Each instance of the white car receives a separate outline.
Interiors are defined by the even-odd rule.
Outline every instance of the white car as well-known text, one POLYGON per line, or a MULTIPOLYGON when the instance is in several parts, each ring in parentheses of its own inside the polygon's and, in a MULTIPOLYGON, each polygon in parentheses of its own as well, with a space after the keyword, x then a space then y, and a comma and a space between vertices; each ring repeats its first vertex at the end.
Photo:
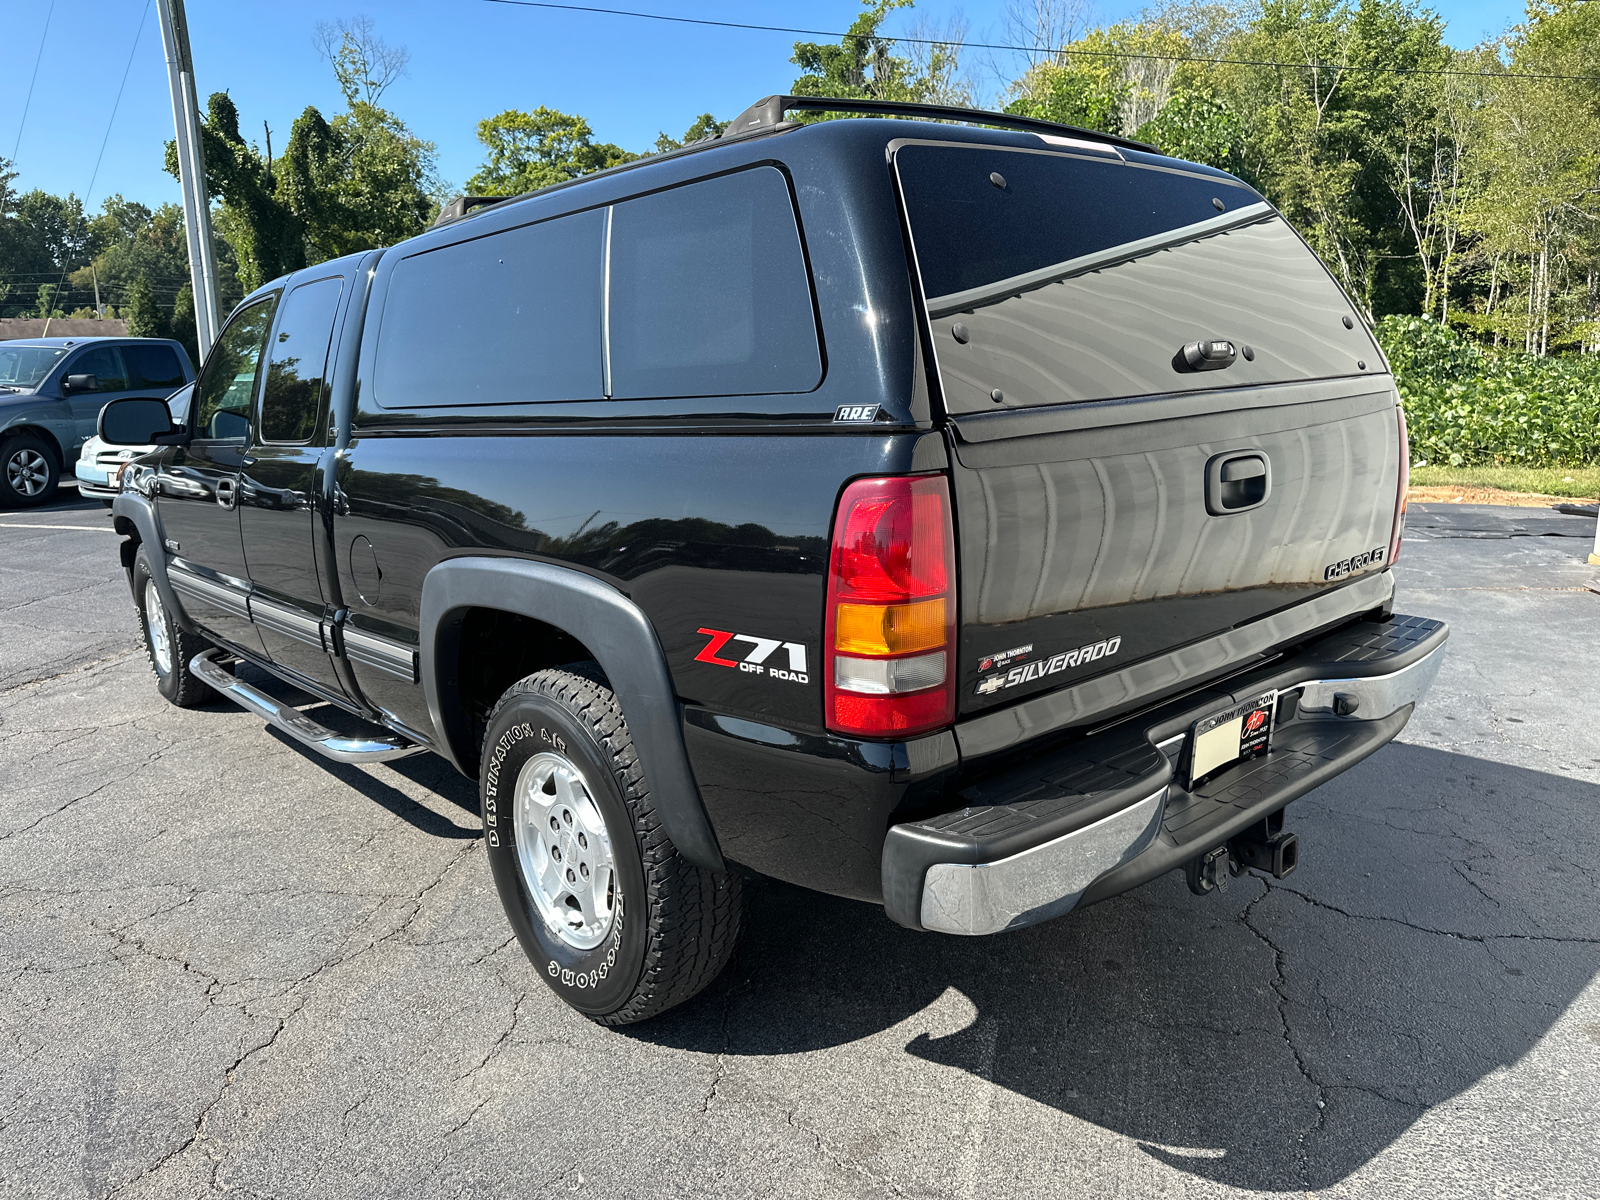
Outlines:
MULTIPOLYGON (((128 462, 154 450, 154 446, 130 447, 111 447, 94 434, 83 444, 74 470, 80 494, 85 497, 101 499, 108 508, 120 490, 120 474, 128 462)), ((184 424, 194 385, 188 384, 166 398, 174 424, 184 424)))

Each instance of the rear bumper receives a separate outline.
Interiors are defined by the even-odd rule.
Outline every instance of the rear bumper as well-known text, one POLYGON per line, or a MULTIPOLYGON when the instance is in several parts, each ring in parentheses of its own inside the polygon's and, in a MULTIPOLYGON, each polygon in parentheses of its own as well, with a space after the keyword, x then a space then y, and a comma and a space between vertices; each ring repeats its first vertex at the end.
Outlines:
POLYGON ((1371 754, 1398 734, 1438 673, 1449 629, 1438 621, 1398 616, 1386 622, 1357 622, 1255 672, 1039 757, 961 792, 966 808, 889 828, 882 855, 883 896, 889 917, 911 928, 976 936, 1034 924, 1130 889, 1206 853, 1371 754), (1191 724, 1202 717, 1275 687, 1281 693, 1270 753, 1224 770, 1189 792, 1177 779, 1191 724))

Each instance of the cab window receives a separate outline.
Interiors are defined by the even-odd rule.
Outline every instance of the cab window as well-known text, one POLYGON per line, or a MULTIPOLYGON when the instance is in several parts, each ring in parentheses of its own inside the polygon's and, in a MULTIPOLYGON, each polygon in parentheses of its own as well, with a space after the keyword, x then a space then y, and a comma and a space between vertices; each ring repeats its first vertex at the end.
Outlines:
POLYGON ((97 392, 125 391, 129 385, 124 367, 116 349, 110 346, 95 346, 83 351, 67 368, 67 375, 88 374, 95 375, 97 382, 97 392))
POLYGON ((194 437, 205 440, 243 439, 248 433, 250 411, 260 362, 277 301, 275 295, 257 302, 237 314, 223 331, 207 358, 197 386, 194 407, 194 437))
POLYGON ((333 329, 343 283, 339 276, 297 286, 286 298, 277 333, 270 345, 268 372, 263 390, 260 435, 264 442, 305 443, 311 439, 316 426, 333 329))
POLYGON ((121 347, 122 356, 129 370, 131 387, 139 389, 179 388, 186 382, 186 375, 172 346, 159 344, 126 344, 121 347))

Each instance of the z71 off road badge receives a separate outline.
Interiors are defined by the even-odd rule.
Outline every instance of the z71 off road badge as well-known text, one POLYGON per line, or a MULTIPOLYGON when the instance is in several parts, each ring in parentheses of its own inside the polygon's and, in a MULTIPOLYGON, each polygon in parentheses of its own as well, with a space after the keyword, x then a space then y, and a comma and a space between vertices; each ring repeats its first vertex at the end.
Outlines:
POLYGON ((779 680, 808 683, 806 647, 802 644, 700 627, 697 632, 711 639, 695 656, 695 661, 736 669, 747 674, 762 675, 779 680), (780 649, 784 651, 788 669, 767 661, 780 649), (727 652, 741 657, 722 657, 729 643, 748 643, 748 651, 743 646, 727 652))

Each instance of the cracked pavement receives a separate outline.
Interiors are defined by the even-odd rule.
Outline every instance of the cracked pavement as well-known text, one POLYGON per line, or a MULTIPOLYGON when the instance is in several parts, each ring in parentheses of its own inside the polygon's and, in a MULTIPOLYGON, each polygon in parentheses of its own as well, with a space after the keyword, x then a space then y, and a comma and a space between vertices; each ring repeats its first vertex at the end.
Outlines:
POLYGON ((679 1196, 727 1195, 1212 1197, 1265 1191, 1328 1196, 1593 1196, 1600 1171, 1600 743, 1594 638, 1600 616, 1581 537, 1494 535, 1495 514, 1415 512, 1400 564, 1401 610, 1446 618, 1455 631, 1436 689, 1396 744, 1289 809, 1303 865, 1281 883, 1241 877, 1219 896, 1192 898, 1177 875, 1048 925, 977 941, 909 934, 868 906, 769 883, 756 888, 746 941, 724 979, 687 1007, 629 1031, 599 1029, 554 1001, 509 935, 477 842, 476 789, 430 757, 359 769, 320 762, 226 704, 183 712, 160 700, 146 665, 105 511, 64 492, 53 505, 5 521, 86 529, 0 528, 0 1193, 16 1197, 679 1196))

